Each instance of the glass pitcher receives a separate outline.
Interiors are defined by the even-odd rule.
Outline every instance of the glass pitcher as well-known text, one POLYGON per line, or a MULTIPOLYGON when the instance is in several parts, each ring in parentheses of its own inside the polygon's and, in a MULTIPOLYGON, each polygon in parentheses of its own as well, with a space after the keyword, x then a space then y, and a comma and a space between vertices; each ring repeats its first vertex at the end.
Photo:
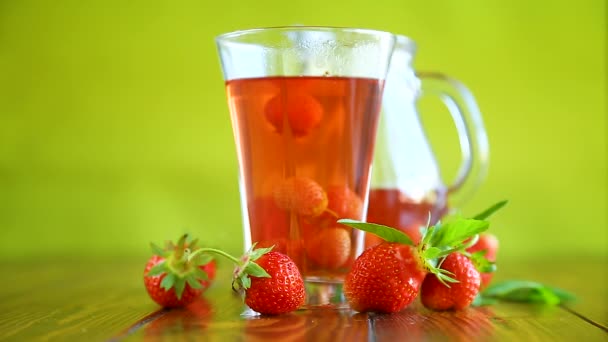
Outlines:
MULTIPOLYGON (((398 35, 385 85, 373 162, 367 221, 391 226, 406 232, 415 242, 420 239, 419 227, 435 223, 452 208, 456 208, 468 199, 485 177, 488 167, 489 145, 481 114, 472 94, 465 86, 456 80, 439 73, 416 72, 412 65, 415 49, 415 43, 407 37, 398 35), (437 95, 449 110, 458 134, 462 156, 462 161, 455 180, 446 184, 442 179, 439 166, 424 131, 416 105, 420 96, 429 94, 437 95)), ((370 234, 366 234, 366 248, 379 242, 378 238, 370 234)))

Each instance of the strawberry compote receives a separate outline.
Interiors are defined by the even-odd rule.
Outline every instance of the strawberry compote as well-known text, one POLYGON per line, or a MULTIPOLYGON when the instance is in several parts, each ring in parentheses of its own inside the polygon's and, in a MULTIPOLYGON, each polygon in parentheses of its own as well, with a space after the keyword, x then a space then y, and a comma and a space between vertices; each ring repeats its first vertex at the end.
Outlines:
POLYGON ((245 235, 246 245, 257 242, 259 246, 275 246, 275 250, 286 253, 295 261, 307 280, 340 281, 363 246, 361 234, 335 222, 340 218, 363 219, 367 190, 380 105, 383 82, 377 79, 342 77, 267 77, 226 81, 226 85, 240 168, 241 193, 247 225, 245 235))

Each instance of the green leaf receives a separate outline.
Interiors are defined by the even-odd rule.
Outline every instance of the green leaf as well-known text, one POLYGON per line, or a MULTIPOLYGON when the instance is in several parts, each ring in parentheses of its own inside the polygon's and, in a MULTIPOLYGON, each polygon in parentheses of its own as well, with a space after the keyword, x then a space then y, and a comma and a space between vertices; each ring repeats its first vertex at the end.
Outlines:
POLYGON ((186 281, 189 286, 194 289, 201 289, 202 287, 201 283, 194 277, 193 276, 189 276, 185 278, 186 281))
POLYGON ((166 272, 166 261, 163 260, 154 266, 148 271, 147 276, 157 276, 162 274, 166 272))
POLYGON ((185 286, 185 285, 186 282, 184 278, 176 278, 174 285, 176 295, 178 299, 181 299, 185 286))
POLYGON ((516 280, 512 280, 494 284, 482 292, 483 296, 508 301, 549 304, 550 305, 555 305, 575 299, 574 295, 564 290, 547 286, 537 282, 516 280))
POLYGON ((497 304, 498 300, 493 298, 484 296, 480 293, 479 292, 470 305, 474 307, 491 305, 497 304))
POLYGON ((250 260, 253 261, 254 261, 258 259, 263 255, 266 254, 271 251, 274 247, 275 246, 270 246, 272 247, 264 248, 259 248, 255 249, 250 252, 250 260))
POLYGON ((174 285, 175 284, 176 276, 172 273, 168 273, 162 280, 160 286, 167 291, 171 289, 174 285))
POLYGON ((194 260, 194 264, 198 266, 205 265, 214 260, 214 259, 213 255, 207 253, 203 253, 195 256, 194 260))
POLYGON ((251 284, 251 279, 246 274, 240 277, 240 284, 242 288, 246 290, 246 289, 250 288, 251 284))
POLYGON ((208 278, 208 276, 206 272, 201 269, 197 267, 194 270, 194 276, 198 279, 207 280, 208 278))
POLYGON ((245 268, 245 273, 251 276, 269 278, 271 277, 263 268, 254 262, 249 262, 245 268))
POLYGON ((495 263, 490 261, 485 258, 485 254, 487 253, 487 250, 482 250, 471 254, 469 253, 465 253, 473 263, 478 271, 482 273, 491 273, 495 272, 497 268, 495 263))
POLYGON ((164 250, 159 246, 153 243, 150 243, 150 244, 153 254, 164 257, 166 253, 166 251, 164 250))
POLYGON ((420 229, 420 233, 422 237, 421 245, 425 246, 430 244, 429 243, 434 236, 437 229, 441 227, 441 223, 437 223, 436 225, 429 227, 421 227, 420 229))
POLYGON ((503 200, 493 205, 487 209, 480 213, 474 216, 473 219, 480 220, 484 220, 488 218, 497 211, 506 205, 508 202, 507 200, 503 200))
POLYGON ((414 244, 410 238, 404 233, 397 229, 390 227, 382 225, 372 223, 368 223, 349 219, 342 219, 337 221, 339 223, 347 226, 365 231, 376 235, 388 242, 400 243, 413 246, 414 244))
POLYGON ((197 239, 199 238, 196 238, 194 239, 188 243, 188 247, 193 251, 197 249, 197 246, 196 246, 199 240, 197 239))
POLYGON ((457 220, 446 223, 439 227, 430 240, 430 245, 443 249, 463 244, 465 240, 488 229, 489 225, 488 221, 469 219, 457 219, 457 220))
POLYGON ((441 253, 441 249, 440 249, 436 247, 430 247, 423 252, 423 257, 427 259, 433 259, 438 257, 441 253))

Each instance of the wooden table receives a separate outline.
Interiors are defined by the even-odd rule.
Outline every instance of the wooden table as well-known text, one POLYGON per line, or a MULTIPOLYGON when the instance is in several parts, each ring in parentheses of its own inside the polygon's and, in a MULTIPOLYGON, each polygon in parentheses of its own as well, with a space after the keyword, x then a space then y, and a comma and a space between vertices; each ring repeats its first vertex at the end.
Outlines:
POLYGON ((579 300, 567 306, 552 307, 527 304, 501 304, 489 307, 473 308, 458 312, 432 312, 425 309, 417 302, 401 313, 390 315, 360 314, 347 309, 339 310, 328 307, 318 307, 278 317, 263 317, 252 315, 232 292, 228 280, 232 267, 227 263, 220 264, 218 279, 202 298, 187 309, 162 310, 148 298, 142 284, 143 260, 120 261, 116 260, 74 260, 53 261, 43 260, 38 263, 0 263, 3 278, 0 295, 0 341, 148 341, 200 340, 205 341, 384 341, 424 340, 487 341, 553 341, 557 340, 608 341, 608 305, 606 260, 583 259, 513 262, 501 266, 496 279, 530 279, 561 287, 577 294, 579 300))

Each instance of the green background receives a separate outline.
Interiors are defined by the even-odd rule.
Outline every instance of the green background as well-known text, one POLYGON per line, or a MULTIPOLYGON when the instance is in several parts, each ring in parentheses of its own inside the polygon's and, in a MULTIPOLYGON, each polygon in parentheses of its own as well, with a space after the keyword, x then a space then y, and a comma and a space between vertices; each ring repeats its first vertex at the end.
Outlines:
MULTIPOLYGON (((215 245, 237 254, 242 246, 237 180, 237 161, 214 37, 221 33, 244 28, 297 24, 366 27, 406 34, 418 42, 416 69, 442 71, 464 81, 477 97, 490 139, 491 165, 488 177, 474 198, 462 208, 469 215, 500 199, 509 199, 511 204, 493 219, 492 229, 501 240, 500 258, 592 256, 606 258, 607 225, 606 202, 606 2, 602 0, 560 1, 413 1, 383 0, 371 1, 316 0, 287 2, 269 0, 247 1, 116 1, 9 1, 0 1, 0 258, 148 256, 148 242, 175 238, 186 230, 215 245)), ((447 112, 424 115, 447 180, 459 163, 457 141, 447 112)))

